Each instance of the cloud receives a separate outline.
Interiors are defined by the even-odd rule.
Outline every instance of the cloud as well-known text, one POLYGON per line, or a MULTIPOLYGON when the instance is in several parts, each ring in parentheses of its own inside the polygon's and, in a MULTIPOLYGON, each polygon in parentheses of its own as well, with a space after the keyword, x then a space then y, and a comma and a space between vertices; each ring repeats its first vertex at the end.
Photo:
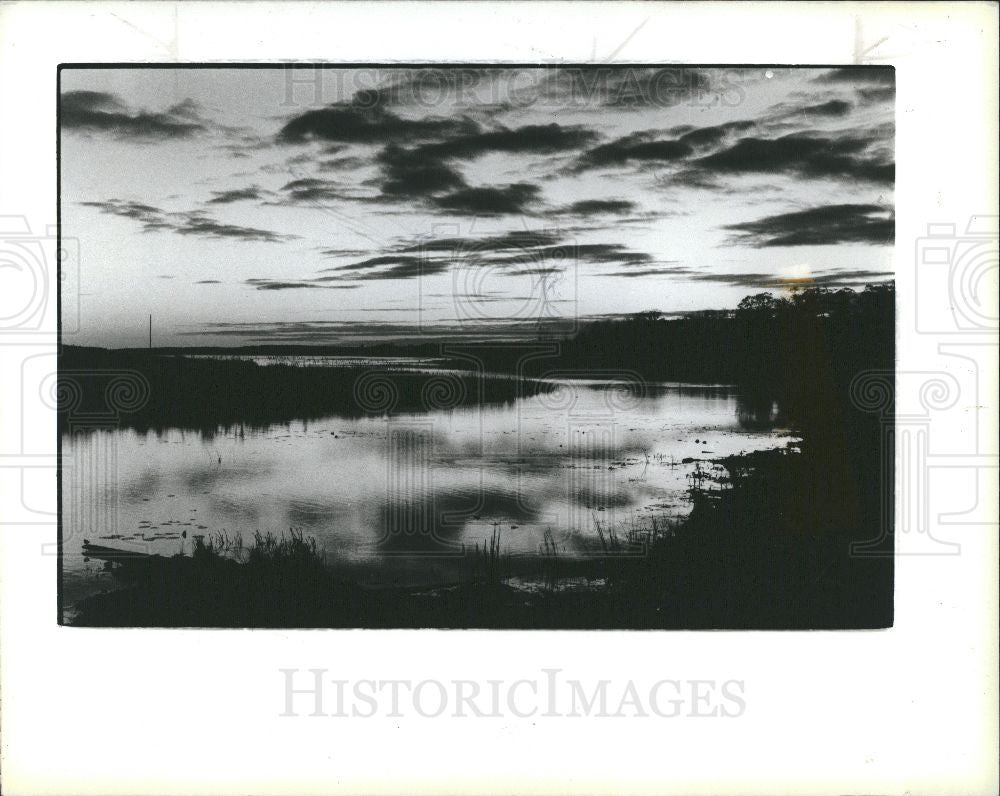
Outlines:
POLYGON ((86 201, 79 203, 83 206, 94 207, 105 213, 142 221, 148 224, 157 224, 167 215, 160 209, 150 205, 138 202, 111 199, 106 201, 86 201))
POLYGON ((195 282, 194 284, 222 284, 221 280, 208 279, 206 280, 200 280, 195 282))
POLYGON ((324 108, 307 111, 289 120, 280 131, 278 138, 279 142, 290 143, 318 140, 348 143, 379 144, 383 145, 392 142, 403 142, 478 132, 478 125, 471 120, 434 117, 411 119, 401 117, 380 107, 365 107, 359 103, 336 103, 324 108))
POLYGON ((651 262, 653 258, 647 253, 631 251, 624 245, 616 243, 582 244, 564 243, 558 245, 534 247, 520 250, 513 254, 504 254, 483 259, 481 264, 489 266, 520 266, 536 263, 558 261, 567 261, 576 263, 639 264, 651 262))
POLYGON ((772 273, 707 271, 676 265, 663 267, 607 273, 609 277, 633 278, 659 276, 697 282, 713 283, 747 289, 789 289, 809 287, 846 287, 891 280, 894 275, 891 271, 867 269, 826 269, 807 276, 792 276, 772 273))
POLYGON ((750 131, 756 126, 756 122, 745 120, 740 120, 707 127, 695 128, 687 125, 672 129, 670 133, 680 135, 678 141, 682 144, 692 147, 701 147, 718 145, 735 133, 750 131))
POLYGON ((384 72, 372 82, 378 85, 358 89, 351 98, 352 105, 364 108, 384 108, 392 106, 418 106, 422 107, 439 106, 448 101, 459 103, 474 99, 470 93, 485 82, 500 77, 513 74, 513 70, 506 68, 459 67, 443 69, 422 67, 415 69, 391 69, 384 72))
POLYGON ((477 207, 472 212, 493 214, 519 212, 529 199, 526 189, 510 186, 500 189, 469 188, 462 174, 448 161, 457 160, 470 160, 492 153, 521 154, 549 154, 578 149, 597 138, 597 133, 581 127, 566 127, 552 123, 541 125, 529 125, 517 128, 502 128, 483 131, 477 127, 474 131, 406 149, 390 142, 376 158, 382 170, 381 190, 384 198, 394 200, 413 198, 428 199, 440 207, 452 209, 467 205, 477 207), (439 200, 440 195, 449 192, 453 196, 439 200))
POLYGON ((351 289, 359 287, 358 285, 325 285, 305 280, 286 281, 257 278, 245 280, 245 284, 253 287, 258 290, 271 291, 277 291, 303 289, 351 289))
POLYGON ((442 196, 434 197, 433 202, 439 208, 452 212, 479 215, 498 215, 523 213, 539 201, 540 188, 536 185, 521 182, 503 186, 466 188, 442 196))
POLYGON ((425 197, 438 193, 464 188, 466 184, 462 176, 450 166, 434 158, 422 155, 419 150, 407 150, 395 145, 390 145, 383 149, 377 158, 383 169, 383 179, 381 189, 384 196, 395 198, 416 197, 425 197))
MULTIPOLYGON (((855 130, 841 135, 800 129, 805 119, 830 120, 844 118, 852 111, 852 103, 840 97, 816 102, 814 93, 813 101, 808 101, 808 94, 801 93, 796 103, 780 103, 756 120, 746 119, 702 127, 687 124, 672 127, 665 131, 642 130, 593 147, 582 154, 568 172, 577 173, 592 169, 605 169, 643 163, 652 165, 681 166, 670 178, 674 184, 700 188, 718 188, 717 174, 784 173, 806 178, 827 178, 850 179, 881 184, 892 184, 896 175, 891 154, 866 151, 875 143, 891 139, 892 129, 855 130), (787 134, 779 137, 744 136, 755 129, 776 131, 783 128, 787 134)), ((872 91, 885 91, 884 87, 875 87, 872 91)))
POLYGON ((650 130, 632 134, 593 148, 581 155, 573 169, 577 171, 625 164, 631 161, 654 161, 667 162, 681 159, 693 154, 694 150, 692 146, 679 140, 654 140, 650 130))
POLYGON ((206 128, 205 122, 195 113, 196 104, 191 100, 186 100, 162 113, 132 110, 115 94, 93 91, 68 91, 61 94, 59 110, 60 128, 66 130, 83 130, 108 132, 120 137, 142 140, 165 140, 187 137, 206 128))
POLYGON ((381 261, 378 265, 390 263, 391 267, 377 270, 367 270, 376 267, 370 264, 356 264, 335 269, 323 269, 327 270, 344 270, 353 271, 349 275, 324 277, 314 280, 320 282, 347 280, 353 282, 416 278, 446 272, 450 267, 451 263, 444 260, 430 260, 414 257, 387 257, 374 259, 381 261))
POLYGON ((81 205, 96 208, 104 213, 131 219, 142 223, 143 231, 148 232, 163 230, 173 232, 181 235, 265 242, 280 242, 293 239, 298 236, 281 234, 267 230, 219 222, 201 210, 182 212, 170 212, 139 202, 112 199, 104 201, 84 201, 81 205))
POLYGON ((573 203, 561 209, 561 213, 586 217, 598 215, 626 215, 636 210, 636 204, 630 200, 612 199, 607 200, 581 200, 573 203))
POLYGON ((532 232, 516 230, 499 235, 470 238, 456 237, 419 240, 397 250, 404 253, 419 252, 464 252, 468 251, 479 252, 504 251, 511 249, 525 249, 540 246, 552 246, 562 239, 558 233, 549 231, 532 232))
MULTIPOLYGON (((853 130, 847 133, 829 133, 802 129, 805 120, 840 120, 850 114, 854 104, 843 98, 818 95, 813 91, 812 97, 806 92, 797 92, 796 101, 777 104, 756 120, 744 119, 703 127, 688 124, 671 127, 665 131, 641 130, 595 146, 583 153, 564 174, 642 164, 667 167, 672 185, 720 190, 719 176, 757 173, 790 175, 806 179, 831 178, 891 185, 896 177, 891 149, 892 127, 853 130), (776 132, 783 129, 785 134, 778 137, 745 135, 755 130, 776 132)), ((877 85, 863 90, 883 92, 886 87, 877 85)))
POLYGON ((62 92, 60 108, 62 112, 81 110, 88 110, 96 112, 117 112, 126 110, 126 104, 116 95, 108 92, 81 90, 62 92))
POLYGON ((896 166, 892 162, 863 155, 870 142, 864 139, 847 136, 835 138, 803 133, 795 133, 775 139, 745 138, 737 141, 733 146, 694 160, 692 165, 702 172, 731 174, 752 173, 792 173, 811 178, 849 178, 876 183, 893 184, 896 166))
POLYGON ((415 262, 403 262, 387 269, 356 275, 352 278, 364 281, 377 280, 406 279, 443 273, 450 268, 450 262, 419 260, 415 262))
POLYGON ((580 126, 564 126, 554 123, 549 123, 510 128, 502 128, 458 136, 440 142, 421 145, 416 152, 424 157, 470 159, 491 153, 524 153, 547 154, 576 150, 596 140, 598 136, 596 132, 580 126))
POLYGON ((894 86, 882 87, 858 88, 855 91, 862 104, 869 105, 882 102, 892 102, 895 98, 895 90, 894 86))
POLYGON ((771 107, 768 112, 757 120, 758 127, 767 127, 773 130, 792 129, 799 127, 802 122, 809 119, 831 119, 842 118, 848 115, 853 107, 852 103, 838 97, 826 99, 834 92, 826 91, 818 95, 814 92, 799 91, 788 94, 788 100, 771 107), (825 100, 821 102, 816 101, 821 98, 825 100))
POLYGON ((844 243, 888 244, 894 241, 894 221, 890 209, 878 205, 866 204, 839 204, 768 216, 755 221, 729 225, 725 229, 736 233, 732 242, 757 248, 839 244, 844 243))
POLYGON ((693 168, 687 168, 669 175, 669 179, 664 178, 663 182, 672 186, 679 186, 688 188, 709 190, 727 193, 736 193, 731 187, 724 186, 715 176, 693 168))
MULTIPOLYGON (((444 294, 448 298, 470 304, 480 304, 522 302, 532 302, 538 299, 538 295, 518 295, 500 291, 487 291, 487 293, 466 293, 444 294)), ((574 303, 572 299, 561 299, 546 297, 545 301, 549 304, 574 303)), ((562 269, 552 269, 561 273, 562 269)), ((518 275, 513 273, 507 275, 518 275)))
POLYGON ((646 253, 630 251, 622 244, 616 243, 612 244, 581 244, 573 247, 574 256, 582 260, 593 262, 642 263, 652 261, 652 257, 646 253))
POLYGON ((796 277, 762 273, 703 273, 684 277, 693 281, 720 283, 735 287, 750 289, 764 289, 781 288, 788 289, 818 287, 849 287, 876 282, 890 281, 894 275, 891 271, 859 269, 855 270, 831 271, 808 276, 796 277))
POLYGON ((292 239, 297 236, 280 234, 267 230, 218 222, 214 219, 198 211, 182 214, 184 220, 172 227, 173 231, 182 235, 191 235, 216 238, 226 238, 249 241, 272 242, 279 242, 292 239))
POLYGON ((556 104, 569 107, 588 107, 603 106, 621 109, 666 108, 697 99, 706 100, 713 92, 711 76, 707 71, 688 67, 613 67, 581 68, 571 67, 558 70, 545 78, 537 90, 538 99, 545 105, 556 104))
POLYGON ((191 98, 187 98, 167 109, 167 113, 172 116, 180 118, 184 118, 195 121, 202 121, 201 105, 191 98))
POLYGON ((207 201, 208 204, 227 204, 240 201, 253 200, 258 200, 262 198, 261 189, 257 186, 251 186, 246 188, 223 191, 217 191, 213 192, 213 198, 207 201))
POLYGON ((258 290, 264 290, 273 291, 293 289, 321 288, 323 286, 304 282, 286 282, 274 281, 252 280, 247 280, 247 284, 250 284, 258 290))
POLYGON ((413 256, 393 255, 388 255, 378 256, 354 263, 330 268, 321 269, 321 272, 338 271, 352 271, 365 270, 386 265, 405 265, 420 264, 421 258, 413 256))
POLYGON ((428 239, 401 243, 392 251, 352 263, 322 269, 321 273, 333 273, 311 281, 332 282, 344 280, 370 280, 403 279, 444 273, 455 264, 468 268, 496 268, 510 275, 547 275, 563 272, 568 265, 587 263, 638 265, 652 262, 653 258, 647 253, 632 251, 620 243, 578 244, 563 242, 559 233, 551 231, 515 231, 477 238, 456 237, 428 239))
POLYGON ((631 251, 623 244, 615 243, 602 243, 600 244, 580 244, 536 249, 529 253, 535 256, 548 257, 560 257, 586 262, 635 264, 649 262, 653 259, 649 254, 631 251))
POLYGON ((341 171, 346 171, 355 170, 368 165, 368 161, 362 157, 356 156, 342 156, 321 161, 317 163, 317 169, 322 172, 341 171))
POLYGON ((614 93, 606 104, 619 108, 670 107, 698 97, 703 97, 711 90, 711 81, 708 73, 700 70, 683 67, 668 67, 651 69, 631 68, 624 70, 623 76, 614 93))
POLYGON ((396 279, 405 279, 441 273, 450 267, 450 259, 432 259, 411 255, 394 253, 377 256, 353 263, 322 269, 320 273, 334 272, 334 275, 315 278, 311 282, 326 283, 345 281, 362 281, 396 279))
POLYGON ((495 67, 388 69, 375 75, 372 86, 357 89, 349 104, 366 109, 447 107, 492 118, 497 114, 533 107, 583 108, 614 107, 620 109, 637 109, 645 107, 669 107, 690 99, 710 100, 713 94, 711 77, 707 71, 683 67, 609 67, 598 67, 550 69, 495 67))
POLYGON ((549 231, 512 231, 503 234, 473 238, 460 237, 438 238, 404 242, 391 251, 355 262, 322 269, 320 273, 330 274, 310 281, 324 283, 340 281, 402 279, 438 274, 449 270, 454 263, 467 267, 499 268, 513 275, 544 275, 562 272, 567 264, 592 263, 635 265, 652 262, 653 258, 646 253, 633 251, 618 243, 583 244, 563 243, 558 233, 549 231))
POLYGON ((799 113, 807 116, 822 117, 842 117, 848 114, 852 107, 851 103, 841 100, 831 100, 823 103, 805 106, 799 109, 799 113))
POLYGON ((624 271, 602 274, 606 276, 632 278, 656 276, 668 276, 686 272, 686 269, 681 269, 674 267, 660 267, 656 268, 632 269, 624 271))
POLYGON ((893 67, 887 66, 865 66, 863 67, 843 67, 825 73, 815 78, 815 82, 826 83, 846 83, 854 85, 863 84, 873 84, 889 86, 895 86, 895 71, 893 67))
POLYGON ((329 201, 348 198, 339 183, 315 178, 301 178, 289 182, 282 186, 281 191, 285 192, 277 204, 290 204, 305 202, 329 201))
POLYGON ((563 273, 567 269, 555 266, 541 266, 509 271, 506 276, 521 276, 526 275, 545 276, 563 273))
POLYGON ((335 257, 339 256, 352 257, 361 256, 367 254, 368 250, 352 249, 347 249, 327 248, 320 251, 325 256, 335 257))

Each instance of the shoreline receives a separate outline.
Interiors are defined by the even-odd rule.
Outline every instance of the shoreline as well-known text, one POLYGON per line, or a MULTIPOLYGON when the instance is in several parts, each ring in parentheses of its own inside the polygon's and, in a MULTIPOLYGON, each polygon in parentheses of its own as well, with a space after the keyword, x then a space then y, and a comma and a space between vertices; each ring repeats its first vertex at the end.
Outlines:
POLYGON ((811 533, 779 537, 782 516, 802 520, 793 509, 802 508, 786 480, 801 484, 818 462, 808 463, 808 453, 778 449, 719 459, 726 472, 717 490, 692 487, 693 510, 685 520, 648 535, 644 555, 623 555, 630 541, 604 535, 605 555, 586 562, 587 574, 574 582, 561 561, 538 556, 540 576, 529 589, 512 583, 499 551, 480 554, 478 571, 466 582, 428 586, 368 587, 337 578, 317 553, 314 541, 295 534, 261 543, 271 552, 252 550, 242 564, 209 547, 194 555, 130 562, 115 576, 122 587, 82 599, 77 605, 73 626, 132 627, 252 627, 502 629, 737 629, 873 628, 891 626, 891 588, 887 601, 879 596, 886 573, 886 559, 850 559, 840 543, 865 532, 845 526, 826 500, 813 515, 811 533), (771 509, 771 515, 737 530, 733 522, 748 502, 771 509), (790 574, 800 589, 788 589, 790 574), (817 578, 817 564, 826 572, 817 578))

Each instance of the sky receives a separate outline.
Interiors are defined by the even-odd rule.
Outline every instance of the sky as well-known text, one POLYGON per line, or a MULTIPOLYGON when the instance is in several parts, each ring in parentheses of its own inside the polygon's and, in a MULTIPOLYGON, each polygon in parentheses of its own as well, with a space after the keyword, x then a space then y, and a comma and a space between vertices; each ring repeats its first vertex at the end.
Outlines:
POLYGON ((79 252, 79 329, 66 343, 112 347, 146 346, 150 314, 155 345, 361 344, 384 341, 509 340, 569 334, 591 319, 653 310, 669 314, 734 307, 747 294, 790 291, 805 285, 857 288, 892 278, 894 151, 894 72, 882 67, 823 69, 601 66, 585 68, 123 68, 61 70, 61 233, 79 252))

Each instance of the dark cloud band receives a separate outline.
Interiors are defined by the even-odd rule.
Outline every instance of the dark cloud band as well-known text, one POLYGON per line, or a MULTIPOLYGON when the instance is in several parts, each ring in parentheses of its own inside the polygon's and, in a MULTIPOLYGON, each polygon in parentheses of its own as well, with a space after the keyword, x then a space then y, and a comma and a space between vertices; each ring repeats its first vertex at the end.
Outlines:
POLYGON ((894 241, 894 220, 889 209, 873 204, 840 204, 768 216, 755 221, 729 225, 724 228, 736 233, 734 242, 755 247, 782 247, 841 244, 845 243, 890 244, 894 241))

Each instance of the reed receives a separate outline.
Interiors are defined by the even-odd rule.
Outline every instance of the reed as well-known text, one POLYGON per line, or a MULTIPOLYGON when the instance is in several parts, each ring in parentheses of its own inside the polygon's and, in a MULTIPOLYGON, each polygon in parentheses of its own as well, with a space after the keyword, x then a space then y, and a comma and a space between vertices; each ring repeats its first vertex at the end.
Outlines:
POLYGON ((504 584, 509 581, 511 572, 511 558, 509 547, 503 551, 501 546, 502 538, 498 523, 494 523, 493 531, 488 539, 484 540, 481 548, 478 541, 475 545, 474 572, 474 581, 493 586, 504 584))

